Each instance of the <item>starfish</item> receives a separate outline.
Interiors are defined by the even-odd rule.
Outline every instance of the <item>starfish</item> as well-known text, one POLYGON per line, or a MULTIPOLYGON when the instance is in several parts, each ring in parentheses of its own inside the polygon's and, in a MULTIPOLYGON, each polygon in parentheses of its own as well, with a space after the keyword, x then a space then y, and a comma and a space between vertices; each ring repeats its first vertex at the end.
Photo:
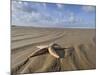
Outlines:
POLYGON ((29 56, 29 58, 43 54, 48 52, 49 54, 56 58, 60 58, 59 53, 58 55, 57 50, 63 50, 68 48, 63 48, 59 45, 55 43, 53 43, 49 45, 37 46, 36 47, 40 49, 38 50, 37 50, 29 56))

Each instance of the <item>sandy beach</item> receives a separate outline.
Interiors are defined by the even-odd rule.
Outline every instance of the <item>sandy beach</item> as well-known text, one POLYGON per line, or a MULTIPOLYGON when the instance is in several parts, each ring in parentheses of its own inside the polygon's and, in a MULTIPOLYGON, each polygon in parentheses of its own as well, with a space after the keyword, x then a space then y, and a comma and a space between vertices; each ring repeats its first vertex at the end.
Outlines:
POLYGON ((82 70, 95 69, 96 67, 96 35, 96 30, 94 29, 87 29, 69 28, 42 28, 30 27, 16 26, 12 26, 11 29, 11 71, 13 75, 18 74, 30 73, 45 72, 54 72, 65 71, 82 70), (62 57, 61 57, 58 59, 54 57, 47 52, 42 53, 44 54, 39 55, 29 58, 29 56, 33 53, 38 50, 37 46, 46 45, 48 45, 54 42, 58 44, 62 47, 67 48, 71 48, 70 52, 68 53, 69 52, 65 49, 60 51, 60 55, 64 56, 62 57), (27 57, 29 59, 26 61, 27 57))

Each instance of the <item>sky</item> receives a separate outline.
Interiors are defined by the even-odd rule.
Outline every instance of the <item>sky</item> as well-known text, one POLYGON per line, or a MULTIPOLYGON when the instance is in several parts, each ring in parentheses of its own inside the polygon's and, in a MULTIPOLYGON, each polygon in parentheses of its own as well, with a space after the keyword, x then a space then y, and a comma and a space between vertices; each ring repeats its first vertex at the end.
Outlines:
POLYGON ((95 6, 85 5, 81 5, 65 4, 50 3, 40 2, 24 1, 19 1, 13 0, 12 3, 12 9, 11 7, 12 15, 11 13, 12 21, 12 25, 22 26, 26 26, 43 27, 49 27, 66 28, 95 28, 96 24, 95 26, 96 12, 96 8, 95 6))

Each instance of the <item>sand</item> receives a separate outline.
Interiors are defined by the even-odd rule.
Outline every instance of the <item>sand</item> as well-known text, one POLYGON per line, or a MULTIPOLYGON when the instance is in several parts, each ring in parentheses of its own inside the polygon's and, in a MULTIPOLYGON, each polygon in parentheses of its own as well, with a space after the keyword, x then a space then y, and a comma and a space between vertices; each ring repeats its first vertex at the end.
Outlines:
POLYGON ((15 27, 11 27, 11 72, 13 75, 20 74, 32 73, 45 72, 54 72, 67 71, 82 70, 95 69, 96 67, 96 35, 96 30, 94 29, 84 29, 64 28, 60 29, 54 28, 43 28, 29 27, 17 26, 13 26, 15 27), (71 48, 71 50, 62 50, 59 52, 61 56, 64 56, 58 59, 54 57, 47 52, 45 52, 40 55, 35 56, 30 58, 29 56, 33 53, 39 49, 35 46, 46 45, 48 45, 54 42, 55 42, 61 46, 62 47, 67 48, 71 48))

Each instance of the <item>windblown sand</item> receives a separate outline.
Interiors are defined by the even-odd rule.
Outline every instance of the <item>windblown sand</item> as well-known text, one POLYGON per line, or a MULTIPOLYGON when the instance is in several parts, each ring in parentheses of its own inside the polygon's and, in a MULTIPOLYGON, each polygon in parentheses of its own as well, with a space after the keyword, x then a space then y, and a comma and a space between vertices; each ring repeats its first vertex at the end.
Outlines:
POLYGON ((20 74, 29 73, 46 72, 53 72, 64 71, 81 70, 95 69, 96 67, 96 38, 95 33, 96 33, 95 29, 66 29, 48 28, 42 28, 28 27, 14 26, 16 27, 11 27, 11 72, 13 75, 20 74), (44 45, 48 45, 54 42, 55 42, 65 48, 67 48, 72 47, 72 51, 71 49, 69 53, 68 52, 66 49, 61 51, 60 54, 60 55, 64 56, 58 59, 54 57, 47 52, 44 52, 43 54, 35 56, 36 57, 29 58, 29 56, 37 50, 39 49, 35 46, 44 45), (28 58, 30 59, 27 59, 28 58))

